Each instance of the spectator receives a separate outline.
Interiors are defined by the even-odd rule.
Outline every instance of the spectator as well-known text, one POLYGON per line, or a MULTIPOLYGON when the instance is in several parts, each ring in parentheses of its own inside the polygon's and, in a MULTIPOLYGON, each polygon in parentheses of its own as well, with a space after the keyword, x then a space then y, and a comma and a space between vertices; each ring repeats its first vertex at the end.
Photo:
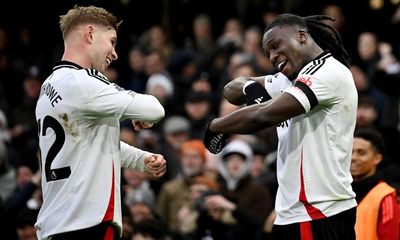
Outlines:
POLYGON ((205 128, 209 120, 214 117, 212 106, 212 100, 210 94, 203 92, 199 92, 191 91, 187 93, 184 105, 185 114, 188 119, 191 123, 191 137, 194 138, 201 139, 203 135, 204 128, 205 128))
POLYGON ((160 216, 156 212, 155 205, 155 201, 153 193, 147 189, 137 189, 127 196, 126 203, 129 209, 129 211, 133 221, 133 224, 136 224, 148 219, 156 219, 161 220, 160 216))
POLYGON ((162 74, 168 78, 171 79, 171 75, 167 69, 167 60, 166 58, 161 51, 157 50, 154 50, 150 52, 149 53, 146 57, 144 69, 147 76, 149 77, 153 75, 154 74, 162 74))
POLYGON ((166 174, 161 178, 156 181, 151 181, 151 186, 157 197, 163 184, 167 181, 173 179, 178 176, 181 170, 180 151, 182 144, 191 138, 191 124, 187 118, 183 116, 179 115, 174 115, 166 118, 162 125, 162 137, 158 143, 159 147, 158 151, 165 156, 166 159, 168 159, 168 166, 166 174))
POLYGON ((169 71, 174 68, 173 64, 180 55, 180 51, 179 50, 172 41, 165 28, 160 25, 153 25, 145 34, 144 39, 143 46, 147 47, 148 52, 158 51, 165 58, 166 68, 169 71))
POLYGON ((0 138, 0 198, 3 203, 10 198, 17 184, 16 177, 16 172, 14 168, 9 164, 8 159, 7 150, 6 146, 2 140, 0 138))
MULTIPOLYGON (((205 205, 205 196, 208 194, 217 193, 219 189, 218 183, 209 175, 204 174, 194 177, 190 183, 189 192, 190 203, 181 207, 177 213, 177 230, 181 238, 187 240, 196 239, 200 239, 209 229, 199 229, 198 227, 200 219, 204 217, 200 215, 209 214, 205 205)), ((221 225, 217 222, 209 218, 211 220, 208 224, 208 228, 217 228, 221 225)), ((216 231, 210 230, 211 233, 216 231)), ((217 237, 214 239, 218 239, 217 237)))
POLYGON ((369 80, 367 74, 359 66, 355 65, 350 65, 350 69, 353 75, 359 98, 371 98, 375 102, 376 106, 377 113, 378 113, 376 121, 377 127, 385 127, 389 114, 391 114, 390 109, 390 103, 388 97, 369 80))
POLYGON ((268 58, 264 54, 262 47, 262 31, 259 27, 255 26, 250 26, 244 33, 244 38, 242 46, 243 53, 244 52, 252 55, 254 59, 255 72, 252 76, 258 75, 260 74, 271 73, 275 72, 273 66, 268 58))
POLYGON ((144 93, 144 92, 148 77, 144 71, 146 62, 146 57, 145 52, 140 46, 136 45, 134 45, 130 50, 128 54, 128 67, 129 65, 128 72, 131 74, 126 77, 128 79, 126 83, 124 84, 127 88, 139 93, 144 93))
POLYGON ((190 50, 190 51, 194 52, 195 57, 195 61, 201 70, 208 69, 210 62, 212 58, 215 53, 217 47, 214 39, 212 26, 213 28, 212 22, 210 18, 207 14, 199 14, 194 18, 192 27, 193 35, 193 39, 186 39, 185 44, 185 48, 190 50))
POLYGON ((153 207, 155 206, 155 202, 156 200, 154 191, 150 188, 149 175, 138 171, 133 169, 123 169, 123 179, 124 185, 122 186, 122 190, 124 194, 123 197, 124 203, 127 204, 132 201, 132 199, 142 198, 146 198, 148 203, 153 207))
POLYGON ((177 177, 167 182, 163 185, 158 198, 158 208, 160 213, 172 231, 177 232, 178 230, 178 212, 181 207, 188 205, 190 201, 189 196, 189 186, 194 177, 204 173, 205 161, 205 148, 201 140, 197 139, 193 139, 184 142, 180 148, 180 164, 182 169, 177 177))
POLYGON ((267 151, 266 147, 262 147, 261 144, 256 143, 252 147, 254 155, 250 165, 250 173, 252 178, 256 180, 266 187, 271 193, 273 200, 273 204, 275 201, 275 197, 278 186, 275 170, 276 166, 276 157, 274 156, 274 152, 270 153, 267 151), (271 162, 271 158, 275 158, 272 160, 271 162))
POLYGON ((191 91, 209 93, 211 96, 212 92, 212 88, 211 84, 209 80, 210 75, 206 72, 201 72, 201 73, 197 78, 196 77, 192 83, 191 87, 191 91))
POLYGON ((361 240, 368 239, 390 240, 399 239, 400 210, 397 201, 397 195, 396 190, 385 182, 381 174, 377 169, 379 163, 383 160, 385 149, 384 139, 380 133, 375 130, 369 129, 362 129, 355 132, 354 136, 351 166, 350 170, 354 180, 352 184, 354 190, 356 194, 356 199, 358 203, 357 210, 357 217, 355 226, 357 239, 361 240))
POLYGON ((347 20, 346 16, 344 12, 345 9, 339 5, 334 3, 332 3, 325 5, 322 9, 322 14, 325 15, 329 16, 335 19, 335 21, 323 21, 327 24, 335 28, 342 37, 343 44, 349 52, 352 55, 356 54, 356 49, 355 45, 356 41, 356 34, 354 30, 348 26, 347 20))
POLYGON ((162 239, 160 235, 152 235, 154 234, 153 230, 160 228, 161 231, 162 228, 162 233, 168 235, 169 231, 169 227, 165 223, 164 219, 159 214, 156 209, 155 200, 153 193, 147 189, 137 189, 130 194, 127 200, 127 204, 132 221, 132 225, 133 229, 132 234, 132 239, 142 239, 139 237, 146 237, 153 236, 157 239, 162 239), (152 223, 152 227, 144 231, 143 226, 147 226, 148 223, 152 223))
POLYGON ((129 122, 129 125, 122 125, 121 123, 120 132, 120 137, 121 141, 122 141, 132 146, 133 146, 137 147, 138 145, 137 140, 138 142, 136 133, 133 128, 131 124, 129 122))
POLYGON ((170 103, 174 96, 174 86, 173 82, 169 78, 162 74, 157 73, 151 75, 148 80, 145 87, 145 93, 148 94, 155 96, 165 108, 171 109, 171 107, 170 103))
POLYGON ((139 223, 135 224, 132 237, 131 240, 171 240, 173 239, 169 233, 167 226, 153 219, 147 219, 139 223))
POLYGON ((38 144, 37 135, 37 123, 35 115, 35 109, 37 100, 39 96, 42 82, 38 75, 29 74, 23 79, 23 84, 24 94, 21 102, 13 109, 12 116, 12 127, 10 130, 10 134, 12 139, 13 145, 19 153, 22 160, 27 160, 32 156, 36 154, 38 144))
MULTIPOLYGON (((253 157, 253 153, 250 145, 242 140, 231 140, 221 153, 222 160, 219 165, 219 175, 217 179, 220 186, 220 191, 216 194, 205 197, 205 205, 207 209, 211 211, 211 218, 223 224, 225 228, 213 229, 218 232, 210 232, 211 236, 225 236, 228 240, 241 239, 255 239, 260 232, 264 221, 273 208, 273 199, 269 190, 256 181, 252 179, 249 171, 250 163, 253 157)), ((204 225, 199 226, 203 233, 205 232, 204 225)))
POLYGON ((26 208, 23 208, 18 212, 17 217, 16 224, 16 228, 18 239, 19 240, 37 240, 36 231, 36 229, 34 225, 36 221, 38 213, 38 209, 34 210, 26 208))
POLYGON ((377 123, 376 123, 378 116, 378 110, 376 106, 375 99, 371 97, 365 96, 361 96, 358 101, 357 111, 356 122, 356 128, 367 128, 371 127, 373 128, 377 127, 377 123))
POLYGON ((227 48, 238 49, 240 48, 243 42, 243 35, 244 29, 243 24, 239 19, 235 18, 229 18, 225 23, 223 33, 218 37, 217 42, 218 46, 223 48, 227 48))

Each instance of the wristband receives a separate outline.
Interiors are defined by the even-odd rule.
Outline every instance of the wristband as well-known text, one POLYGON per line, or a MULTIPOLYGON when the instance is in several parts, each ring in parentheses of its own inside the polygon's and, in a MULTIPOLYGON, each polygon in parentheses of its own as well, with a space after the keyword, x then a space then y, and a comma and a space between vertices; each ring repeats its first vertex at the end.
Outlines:
POLYGON ((258 104, 264 102, 265 102, 271 99, 271 97, 266 90, 263 85, 258 82, 254 81, 253 82, 249 84, 245 87, 243 88, 245 96, 246 96, 246 102, 249 107, 249 105, 258 104))
POLYGON ((245 89, 251 84, 255 83, 257 81, 251 80, 247 81, 246 81, 242 89, 242 90, 244 94, 245 96, 246 94, 246 90, 245 89))

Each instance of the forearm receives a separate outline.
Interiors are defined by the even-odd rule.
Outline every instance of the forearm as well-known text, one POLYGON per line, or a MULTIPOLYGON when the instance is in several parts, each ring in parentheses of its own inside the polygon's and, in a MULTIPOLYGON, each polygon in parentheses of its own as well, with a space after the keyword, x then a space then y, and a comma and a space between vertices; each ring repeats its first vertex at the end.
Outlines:
POLYGON ((259 106, 255 105, 242 108, 223 117, 217 118, 213 120, 210 124, 209 128, 212 132, 230 134, 251 134, 270 126, 273 126, 273 123, 268 123, 267 119, 263 120, 261 115, 259 113, 259 106))
POLYGON ((249 134, 254 133, 265 128, 275 126, 275 125, 293 117, 304 113, 304 108, 295 97, 287 93, 282 93, 269 101, 244 107, 223 117, 214 119, 210 124, 209 129, 210 130, 215 133, 238 134, 249 134))
POLYGON ((121 149, 121 157, 122 167, 129 168, 131 168, 144 172, 146 169, 144 161, 146 157, 148 157, 151 153, 142 150, 129 145, 124 142, 120 141, 121 149))

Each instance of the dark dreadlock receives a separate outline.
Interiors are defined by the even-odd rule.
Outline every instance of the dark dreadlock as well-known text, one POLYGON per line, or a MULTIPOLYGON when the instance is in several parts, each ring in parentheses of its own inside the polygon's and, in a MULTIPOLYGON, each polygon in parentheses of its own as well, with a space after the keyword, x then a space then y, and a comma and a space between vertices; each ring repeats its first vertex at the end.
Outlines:
POLYGON ((265 32, 276 26, 291 25, 296 25, 305 28, 317 44, 324 50, 329 50, 334 57, 343 64, 348 67, 349 67, 351 60, 349 55, 344 48, 340 34, 331 26, 322 21, 325 20, 335 21, 335 19, 328 16, 322 15, 317 15, 302 17, 296 15, 290 14, 280 14, 265 30, 265 32))

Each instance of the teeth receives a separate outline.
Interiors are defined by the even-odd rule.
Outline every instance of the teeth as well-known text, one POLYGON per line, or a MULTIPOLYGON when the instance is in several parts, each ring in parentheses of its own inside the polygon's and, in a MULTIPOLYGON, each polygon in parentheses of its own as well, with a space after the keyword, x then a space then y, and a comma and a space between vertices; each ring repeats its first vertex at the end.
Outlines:
POLYGON ((286 62, 287 61, 284 61, 279 64, 278 65, 278 69, 281 70, 282 70, 283 66, 286 62))

